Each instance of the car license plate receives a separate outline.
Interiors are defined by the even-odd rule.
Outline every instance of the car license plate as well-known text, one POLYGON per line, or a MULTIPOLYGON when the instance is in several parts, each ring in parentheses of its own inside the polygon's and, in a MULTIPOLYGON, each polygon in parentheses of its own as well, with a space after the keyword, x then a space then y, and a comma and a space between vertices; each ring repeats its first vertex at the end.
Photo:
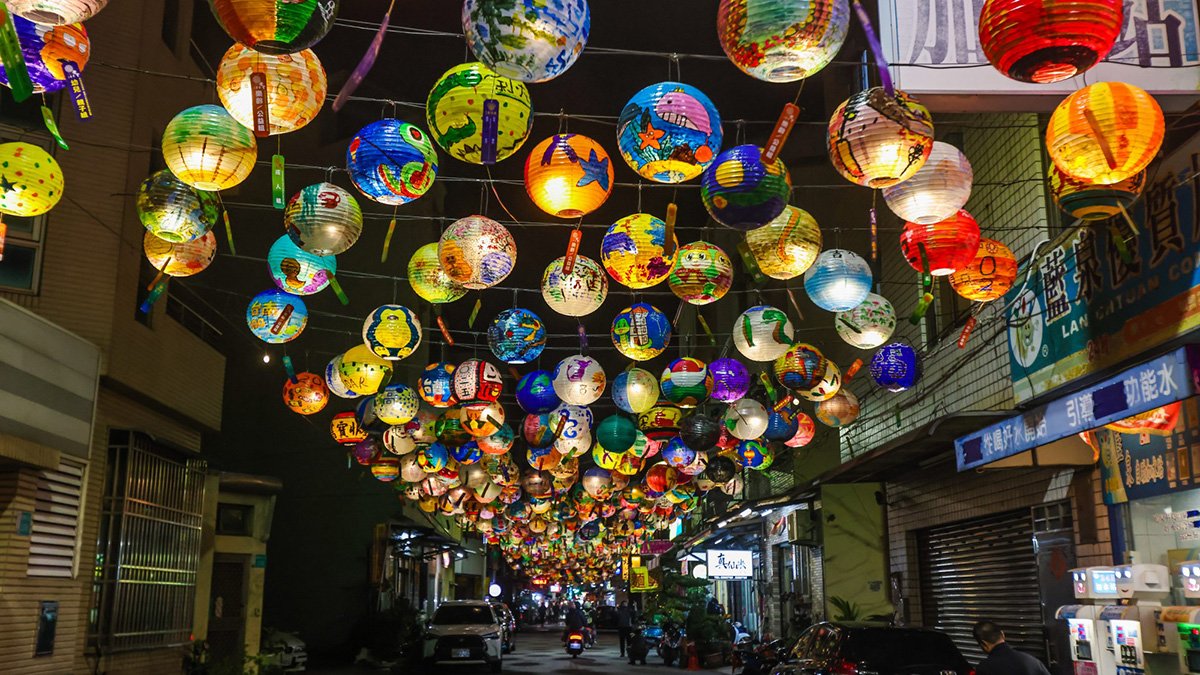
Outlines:
POLYGON ((451 658, 458 659, 465 659, 470 657, 470 649, 451 649, 451 658))

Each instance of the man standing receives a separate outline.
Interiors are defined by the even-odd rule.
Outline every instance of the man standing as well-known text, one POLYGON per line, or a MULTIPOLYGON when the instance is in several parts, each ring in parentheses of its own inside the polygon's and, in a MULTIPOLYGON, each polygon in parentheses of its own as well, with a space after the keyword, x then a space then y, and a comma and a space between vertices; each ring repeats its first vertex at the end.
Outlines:
POLYGON ((631 608, 626 601, 622 601, 617 608, 616 617, 616 621, 619 638, 620 656, 624 657, 626 655, 627 643, 629 639, 633 623, 633 613, 631 608))
POLYGON ((987 654, 987 658, 979 664, 977 671, 978 675, 1050 675, 1049 671, 1042 663, 1032 656, 1014 649, 1006 643, 1004 633, 998 625, 989 621, 982 621, 975 624, 973 634, 983 651, 987 654))

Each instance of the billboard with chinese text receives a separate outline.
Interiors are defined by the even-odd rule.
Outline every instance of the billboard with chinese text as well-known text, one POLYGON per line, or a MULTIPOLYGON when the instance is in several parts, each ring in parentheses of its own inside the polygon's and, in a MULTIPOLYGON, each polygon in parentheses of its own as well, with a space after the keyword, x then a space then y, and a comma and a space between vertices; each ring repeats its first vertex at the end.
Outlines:
POLYGON ((1133 430, 1109 425, 1092 433, 1093 442, 1100 454, 1105 503, 1110 505, 1200 487, 1200 476, 1197 472, 1197 455, 1200 451, 1200 416, 1197 409, 1197 398, 1191 398, 1159 410, 1164 424, 1133 430))

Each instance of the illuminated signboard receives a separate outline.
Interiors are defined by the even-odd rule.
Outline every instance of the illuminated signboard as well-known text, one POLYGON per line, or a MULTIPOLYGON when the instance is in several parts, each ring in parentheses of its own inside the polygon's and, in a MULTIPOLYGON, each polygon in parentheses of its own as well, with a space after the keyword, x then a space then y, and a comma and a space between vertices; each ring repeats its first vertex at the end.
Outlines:
POLYGON ((708 578, 712 580, 738 580, 751 579, 753 575, 753 559, 752 552, 747 550, 707 550, 707 568, 708 578))

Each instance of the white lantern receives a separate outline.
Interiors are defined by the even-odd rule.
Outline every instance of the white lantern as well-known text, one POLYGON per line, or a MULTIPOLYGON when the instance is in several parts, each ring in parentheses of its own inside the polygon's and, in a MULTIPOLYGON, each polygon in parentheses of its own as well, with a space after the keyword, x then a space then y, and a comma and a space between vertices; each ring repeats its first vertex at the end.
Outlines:
POLYGON ((574 317, 585 316, 597 310, 605 301, 608 291, 607 274, 597 262, 585 256, 578 255, 570 274, 566 274, 564 270, 565 258, 559 258, 551 262, 544 271, 541 287, 542 295, 548 306, 557 313, 574 317))
POLYGON ((746 310, 735 322, 733 330, 734 345, 742 355, 751 360, 762 362, 772 361, 785 353, 794 340, 794 328, 784 311, 772 306, 760 305, 746 310))
POLYGON ((606 384, 606 377, 602 367, 596 360, 584 355, 577 355, 565 358, 557 364, 553 372, 553 385, 555 392, 564 403, 580 406, 588 405, 596 401, 603 394, 606 384))
POLYGON ((964 154, 951 144, 935 140, 928 160, 911 178, 882 190, 883 197, 889 208, 903 220, 920 224, 930 224, 940 222, 954 216, 967 202, 972 191, 973 169, 964 154))
POLYGON ((892 304, 885 298, 871 292, 860 305, 851 310, 837 313, 835 320, 835 326, 838 334, 847 343, 860 349, 873 349, 887 342, 891 337, 896 327, 896 315, 892 304))
POLYGON ((744 440, 755 439, 761 436, 767 429, 769 418, 766 408, 756 400, 744 398, 730 405, 724 417, 724 424, 729 433, 736 438, 744 440))

